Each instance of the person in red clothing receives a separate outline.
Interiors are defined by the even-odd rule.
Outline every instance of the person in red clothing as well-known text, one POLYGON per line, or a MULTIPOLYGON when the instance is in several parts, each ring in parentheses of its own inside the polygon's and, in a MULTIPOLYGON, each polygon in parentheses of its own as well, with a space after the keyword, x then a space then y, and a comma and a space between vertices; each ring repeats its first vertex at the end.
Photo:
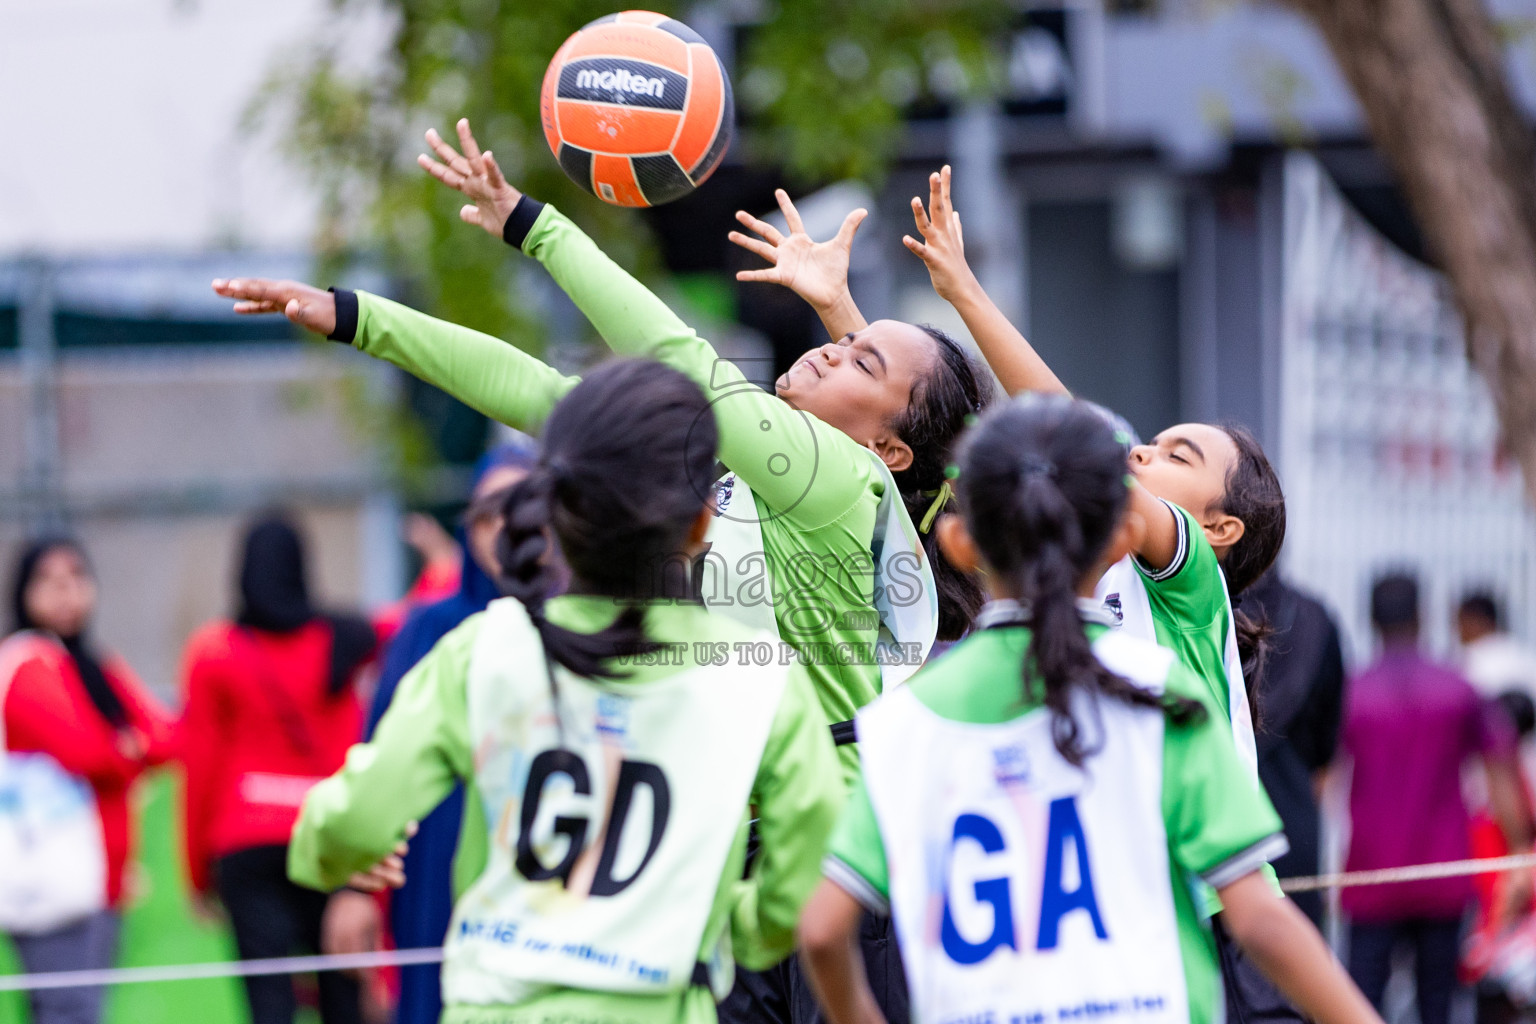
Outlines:
MULTIPOLYGON (((227 913, 242 959, 266 958, 318 950, 327 897, 287 881, 286 846, 307 789, 339 768, 362 727, 362 709, 354 688, 357 671, 374 653, 374 633, 365 619, 320 614, 310 605, 303 545, 297 530, 283 517, 268 517, 254 524, 246 535, 239 578, 240 610, 235 620, 210 623, 193 635, 184 655, 186 701, 178 732, 185 769, 185 837, 188 872, 198 903, 211 912, 217 899, 227 913)), ((245 979, 253 1024, 291 1024, 297 1006, 291 978, 275 976, 245 979)), ((319 976, 321 1011, 325 1024, 347 1024, 360 1020, 358 981, 332 971, 319 976)))
MULTIPOLYGON (((14 826, 49 788, 55 796, 71 785, 93 805, 98 828, 86 826, 55 850, 47 845, 65 838, 63 819, 45 818, 54 834, 12 850, 0 915, 28 972, 106 968, 115 958, 126 867, 133 849, 132 786, 147 767, 167 760, 172 752, 170 719, 120 658, 99 653, 86 638, 96 605, 97 587, 84 551, 77 541, 60 537, 36 541, 24 548, 15 574, 12 595, 16 633, 5 642, 0 693, 3 697, 4 775, 9 799, 0 801, 14 826), (16 878, 23 873, 50 890, 24 904, 17 900, 16 878), (72 870, 49 870, 48 860, 70 860, 72 870)), ((102 989, 63 989, 30 993, 33 1024, 98 1021, 101 1015, 102 989)))

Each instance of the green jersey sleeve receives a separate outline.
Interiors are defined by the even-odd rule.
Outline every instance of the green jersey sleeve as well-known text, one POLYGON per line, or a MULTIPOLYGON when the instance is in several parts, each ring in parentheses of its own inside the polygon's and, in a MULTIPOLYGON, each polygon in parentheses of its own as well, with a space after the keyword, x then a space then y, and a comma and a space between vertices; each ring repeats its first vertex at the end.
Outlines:
POLYGON ((745 481, 768 506, 805 529, 815 529, 837 520, 877 485, 870 454, 847 435, 755 386, 657 297, 604 254, 589 237, 554 207, 545 205, 522 242, 523 251, 541 263, 616 353, 657 359, 683 372, 701 386, 711 401, 719 433, 721 462, 745 481))
POLYGON ((842 776, 825 719, 804 669, 796 665, 791 671, 766 743, 751 797, 758 813, 759 853, 749 877, 738 885, 731 919, 733 956, 747 969, 764 970, 793 952, 797 921, 819 878, 818 867, 844 795, 842 776))
POLYGON ((1202 528, 1185 509, 1165 501, 1165 505, 1173 512, 1178 534, 1175 556, 1165 568, 1155 571, 1136 557, 1135 566, 1143 580, 1157 636, 1157 642, 1174 650, 1181 661, 1205 680, 1224 718, 1231 720, 1232 688, 1241 686, 1239 667, 1228 663, 1228 639, 1233 626, 1222 570, 1202 528))
POLYGON ((1207 623, 1224 613, 1226 605, 1225 589, 1216 555, 1202 529, 1189 512, 1173 503, 1162 501, 1174 514, 1178 537, 1174 556, 1168 565, 1156 571, 1137 557, 1133 559, 1155 602, 1163 606, 1172 618, 1187 623, 1207 623))
POLYGON ((1169 723, 1165 734, 1162 808, 1172 858, 1186 871, 1217 889, 1266 866, 1270 861, 1288 849, 1279 818, 1269 800, 1240 759, 1228 725, 1205 691, 1205 687, 1182 664, 1173 664, 1168 681, 1168 693, 1198 701, 1207 711, 1200 721, 1184 725, 1169 723))
POLYGON ((353 873, 370 867, 391 852, 404 836, 406 825, 432 811, 451 790, 456 781, 470 777, 473 762, 468 733, 465 679, 471 651, 483 617, 476 614, 452 631, 402 679, 396 695, 370 742, 352 747, 342 768, 308 792, 289 845, 288 874, 295 883, 327 891, 343 885, 353 873))
POLYGON ((578 377, 564 375, 530 355, 491 336, 431 317, 395 302, 364 292, 358 292, 358 321, 354 344, 359 350, 389 362, 448 393, 491 418, 525 432, 537 434, 556 403, 579 381, 578 377))
POLYGON ((860 777, 846 803, 831 840, 822 868, 823 874, 872 913, 889 915, 889 877, 885 850, 874 811, 864 781, 860 777))

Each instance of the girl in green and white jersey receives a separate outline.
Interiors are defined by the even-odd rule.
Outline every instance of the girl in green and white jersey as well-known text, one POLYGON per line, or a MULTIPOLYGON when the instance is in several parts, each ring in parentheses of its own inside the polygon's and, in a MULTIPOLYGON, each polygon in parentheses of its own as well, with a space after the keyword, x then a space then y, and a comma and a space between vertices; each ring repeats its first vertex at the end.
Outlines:
MULTIPOLYGON (((1136 483, 1128 501, 1138 529, 1129 552, 1103 570, 1093 597, 1121 631, 1168 647, 1206 688, 1215 708, 1230 726, 1247 784, 1259 787, 1253 697, 1263 657, 1262 629, 1233 609, 1229 594, 1238 595, 1268 569, 1280 550, 1285 530, 1285 501, 1279 479, 1258 442, 1241 426, 1189 423, 1166 428, 1150 444, 1130 446, 1128 468, 1136 483)), ((936 292, 955 307, 1007 393, 1067 393, 1065 385, 988 297, 966 263, 960 219, 950 200, 950 168, 931 175, 927 208, 919 197, 911 203, 921 241, 905 236, 904 244, 925 262, 936 292)), ((817 308, 829 330, 857 330, 865 322, 847 291, 847 262, 831 259, 837 247, 800 237, 769 246, 736 234, 732 239, 782 265, 788 260, 797 270, 791 277, 771 271, 767 278, 786 284, 817 308)), ((1233 977, 1231 1016, 1281 1021, 1298 1019, 1219 932, 1217 936, 1233 977)), ((1208 915, 1221 909, 1212 891, 1205 888, 1199 903, 1208 915)), ((744 225, 760 230, 759 223, 739 213, 744 225)))
POLYGON ((408 674, 370 742, 352 749, 343 770, 309 792, 290 845, 289 873, 300 884, 334 890, 362 871, 386 877, 391 849, 462 779, 487 827, 460 853, 475 880, 457 902, 447 941, 443 981, 446 1024, 542 1024, 553 1021, 617 1024, 714 1024, 716 1001, 732 987, 732 961, 760 969, 785 957, 844 791, 830 738, 806 673, 800 666, 717 666, 715 652, 767 641, 767 636, 710 613, 698 601, 692 572, 674 571, 699 552, 713 514, 697 486, 714 468, 717 432, 706 395, 682 374, 654 362, 630 361, 599 367, 549 413, 540 463, 508 496, 500 553, 506 597, 454 630, 408 674), (552 587, 551 536, 572 576, 567 594, 545 600, 552 587), (749 805, 756 809, 761 847, 744 879, 749 805))
MULTIPOLYGON (((1189 423, 1169 427, 1147 444, 1130 447, 1129 467, 1138 484, 1131 494, 1131 509, 1143 525, 1128 556, 1107 569, 1096 597, 1127 631, 1167 646, 1210 686, 1216 705, 1233 724, 1234 738, 1253 778, 1257 779, 1252 707, 1244 679, 1253 677, 1263 656, 1257 627, 1232 611, 1229 594, 1238 595, 1270 568, 1282 544, 1285 530, 1284 496, 1277 476, 1257 441, 1241 426, 1189 423)), ((920 240, 907 236, 903 243, 926 263, 936 292, 954 306, 1007 393, 1068 393, 1065 385, 987 296, 966 262, 959 215, 950 201, 950 168, 931 175, 929 202, 911 201, 920 240)), ((816 308, 830 331, 860 330, 865 321, 847 290, 847 262, 832 259, 839 247, 802 237, 778 240, 771 245, 734 233, 731 239, 781 265, 792 263, 793 276, 770 270, 741 272, 738 277, 784 283, 816 308)), ((760 231, 768 227, 741 213, 743 223, 760 231)))
POLYGON ((1381 1024, 1303 914, 1274 895, 1258 869, 1285 846, 1278 817, 1258 788, 1230 783, 1242 771, 1231 733, 1208 687, 1166 648, 1107 627, 1092 594, 1102 571, 1134 546, 1142 524, 1129 510, 1124 450, 1097 410, 1065 397, 1029 397, 989 413, 965 439, 956 485, 963 516, 942 521, 939 540, 954 563, 985 570, 993 598, 977 619, 978 629, 940 660, 860 713, 857 720, 863 776, 833 836, 823 882, 801 921, 801 945, 809 975, 833 1024, 878 1022, 852 936, 861 908, 894 915, 919 1024, 1044 1024, 1072 1020, 1215 1024, 1223 1019, 1222 984, 1213 935, 1193 899, 1190 882, 1197 877, 1220 892, 1228 930, 1264 971, 1318 1024, 1381 1024))

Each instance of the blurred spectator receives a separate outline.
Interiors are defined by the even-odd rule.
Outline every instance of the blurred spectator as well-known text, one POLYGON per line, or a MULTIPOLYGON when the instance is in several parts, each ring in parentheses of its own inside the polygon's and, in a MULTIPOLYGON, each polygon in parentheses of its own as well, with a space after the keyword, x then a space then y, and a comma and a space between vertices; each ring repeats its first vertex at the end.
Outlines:
MULTIPOLYGON (((464 545, 470 557, 465 560, 460 589, 456 595, 412 612, 385 654, 383 670, 368 719, 368 736, 392 701, 400 679, 446 634, 500 595, 493 579, 497 571, 496 542, 501 526, 501 512, 508 490, 525 476, 538 458, 532 442, 499 446, 480 460, 464 522, 464 545)), ((406 885, 391 895, 390 920, 395 944, 400 948, 432 947, 444 942, 453 906, 452 866, 463 812, 463 788, 458 786, 436 809, 422 820, 405 859, 406 885)), ((398 1024, 435 1024, 442 1012, 438 965, 404 966, 397 1015, 398 1024)), ((345 940, 345 951, 362 950, 365 941, 361 937, 345 940)))
MULTIPOLYGON (((0 926, 9 932, 26 972, 43 972, 107 968, 115 959, 126 866, 133 848, 132 786, 146 767, 166 761, 172 752, 170 720, 121 659, 98 651, 87 637, 97 600, 97 586, 83 549, 73 539, 55 538, 33 542, 21 554, 12 589, 15 632, 0 649, 0 698, 4 755, 0 757, 0 851, 8 851, 0 891, 0 926)), ((33 1024, 89 1024, 100 1019, 103 990, 79 988, 30 993, 33 1024)))
MULTIPOLYGON (((1269 654, 1260 683, 1259 703, 1260 725, 1257 734, 1260 779, 1283 822, 1290 850, 1273 864, 1281 878, 1316 875, 1320 869, 1320 827, 1318 797, 1322 778, 1336 751, 1343 703, 1344 669, 1339 631, 1332 617, 1319 602, 1289 585, 1274 569, 1242 595, 1245 609, 1255 606, 1272 631, 1269 654)), ((1293 895, 1294 902, 1321 928, 1324 908, 1320 892, 1293 895)))
MULTIPOLYGON (((299 534, 285 519, 273 517, 252 525, 245 539, 239 579, 240 610, 234 622, 212 622, 193 635, 184 657, 186 702, 179 730, 186 769, 185 836, 189 875, 202 909, 212 914, 215 890, 227 913, 242 958, 266 958, 319 949, 327 896, 292 884, 286 874, 286 845, 305 793, 314 784, 339 768, 362 726, 362 709, 353 685, 358 670, 374 653, 374 633, 365 619, 318 613, 310 603, 304 551, 299 534)), ((292 1024, 296 996, 290 977, 274 976, 245 979, 253 1024, 292 1024)), ((337 972, 319 974, 321 1017, 328 1024, 360 1021, 359 981, 337 972)))
MULTIPOLYGON (((1518 907, 1510 906, 1511 875, 1490 873, 1474 876, 1473 882, 1477 895, 1477 911, 1470 941, 1465 946, 1462 964, 1465 977, 1477 982, 1477 1024, 1512 1024, 1532 1002, 1532 980, 1536 978, 1536 950, 1530 906, 1518 907), (1509 928, 1514 912, 1526 918, 1519 927, 1509 928)), ((1522 758, 1529 758, 1532 734, 1536 731, 1536 705, 1522 690, 1511 690, 1495 699, 1518 735, 1522 758)), ((1511 852, 1503 832, 1485 807, 1475 815, 1472 827, 1470 852, 1474 858, 1503 857, 1511 852)), ((1529 773, 1522 776, 1527 811, 1533 807, 1529 773)))
POLYGON ((1462 646, 1461 671, 1483 697, 1493 699, 1515 689, 1536 699, 1536 653, 1508 633, 1503 612, 1498 602, 1490 593, 1470 593, 1459 606, 1455 622, 1462 646))
MULTIPOLYGON (((1513 730, 1497 708, 1481 700, 1468 682, 1449 669, 1431 663, 1419 652, 1419 591, 1415 578, 1396 574, 1379 580, 1371 594, 1371 615, 1383 646, 1379 659, 1350 683, 1341 743, 1353 764, 1350 794, 1351 838, 1345 870, 1371 870, 1468 858, 1470 819, 1462 794, 1461 773, 1467 761, 1480 757, 1486 769, 1491 806, 1513 849, 1528 849, 1530 826, 1515 765, 1513 730)), ((1471 879, 1459 877, 1343 889, 1342 906, 1349 919, 1349 971, 1379 1011, 1397 947, 1412 947, 1421 1024, 1446 1024, 1456 988, 1459 934, 1473 895, 1471 879)))
POLYGON ((460 545, 432 516, 424 513, 409 513, 402 519, 401 536, 421 560, 421 567, 407 592, 400 598, 374 611, 371 616, 380 649, 385 648, 394 638, 407 616, 416 608, 448 598, 460 587, 463 555, 460 545))

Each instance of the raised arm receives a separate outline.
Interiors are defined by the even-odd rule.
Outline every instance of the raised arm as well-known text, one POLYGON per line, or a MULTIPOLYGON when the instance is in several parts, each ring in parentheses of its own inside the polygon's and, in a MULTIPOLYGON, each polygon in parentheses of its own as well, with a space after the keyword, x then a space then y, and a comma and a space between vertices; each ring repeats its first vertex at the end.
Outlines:
POLYGON ((783 189, 777 189, 774 194, 791 232, 786 236, 772 225, 743 211, 737 211, 736 220, 761 237, 756 238, 732 230, 728 236, 730 241, 766 260, 770 266, 736 272, 738 281, 777 283, 795 292, 816 311, 830 337, 840 339, 867 326, 867 322, 855 304, 847 284, 852 242, 859 226, 867 216, 867 211, 861 208, 848 213, 835 238, 818 244, 810 238, 792 201, 783 189))
POLYGON ((1129 514, 1141 520, 1134 552, 1144 569, 1156 576, 1166 572, 1171 576, 1180 568, 1190 553, 1191 536, 1190 519, 1180 515, 1165 501, 1156 497, 1137 483, 1131 487, 1128 506, 1129 514))
POLYGON ((282 313, 295 323, 391 363, 450 394, 488 416, 520 430, 537 433, 553 407, 579 380, 562 374, 532 356, 493 337, 437 319, 367 292, 325 291, 299 282, 249 278, 214 280, 213 289, 219 294, 236 300, 235 312, 248 315, 282 313))
POLYGON ((431 131, 427 137, 439 159, 423 155, 418 162, 440 181, 475 200, 460 215, 539 261, 617 354, 655 358, 692 377, 712 400, 720 437, 720 459, 773 508, 812 528, 837 519, 863 495, 869 479, 870 459, 849 437, 756 387, 649 290, 605 255, 588 236, 557 210, 523 195, 504 180, 491 154, 479 152, 466 122, 459 122, 461 154, 431 131))
POLYGON ((911 200, 917 230, 924 237, 922 242, 905 235, 902 242, 925 262, 936 292, 955 307, 1006 392, 1011 395, 1026 391, 1068 394, 1067 388, 1022 335, 985 293, 965 259, 961 221, 950 200, 951 168, 946 164, 941 171, 930 175, 930 198, 927 212, 918 196, 911 200))

